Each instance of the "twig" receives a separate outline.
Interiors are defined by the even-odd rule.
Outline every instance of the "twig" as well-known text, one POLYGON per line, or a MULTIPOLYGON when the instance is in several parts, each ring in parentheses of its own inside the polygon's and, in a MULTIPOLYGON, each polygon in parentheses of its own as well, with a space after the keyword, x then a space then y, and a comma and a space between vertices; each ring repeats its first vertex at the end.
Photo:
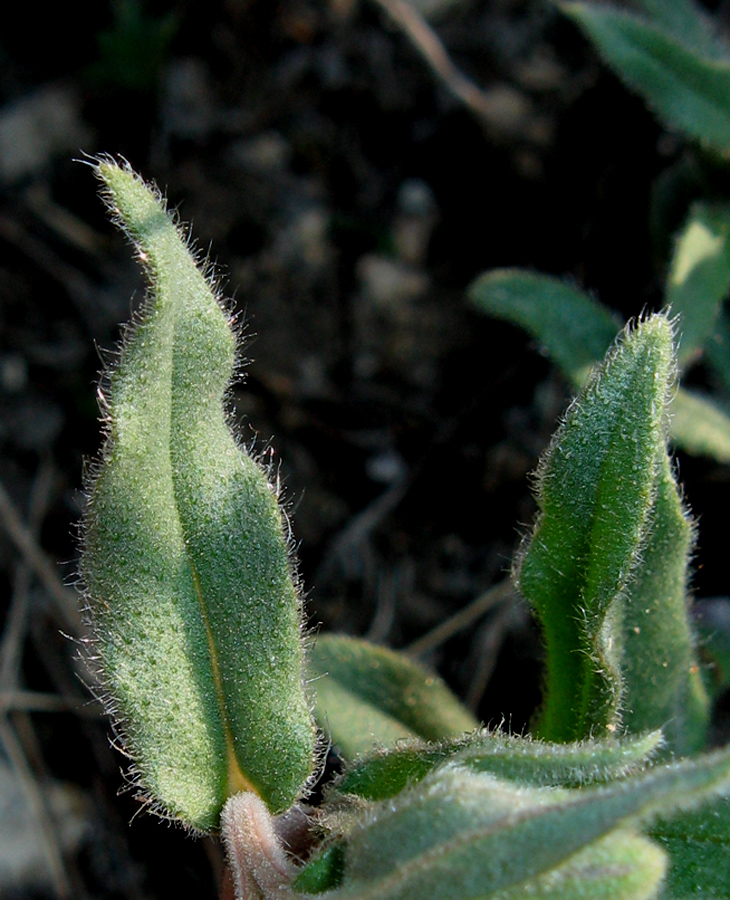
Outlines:
MULTIPOLYGON (((10 605, 3 630, 0 646, 0 690, 16 685, 26 630, 32 571, 22 560, 16 568, 10 605)), ((48 507, 54 479, 54 468, 48 457, 41 464, 32 485, 29 502, 28 519, 31 533, 36 533, 40 527, 48 507)))
POLYGON ((478 662, 465 699, 465 704, 471 711, 476 711, 495 668, 500 650, 508 633, 513 629, 515 625, 521 622, 524 614, 523 608, 515 604, 507 604, 497 611, 484 627, 484 636, 479 647, 478 662))
POLYGON ((31 579, 34 574, 38 575, 55 598, 63 594, 62 612, 67 623, 67 591, 60 583, 52 566, 38 545, 34 534, 40 527, 48 507, 54 479, 54 467, 48 459, 40 465, 31 490, 28 516, 29 528, 23 524, 4 487, 0 483, 0 520, 11 539, 21 551, 22 559, 15 572, 14 589, 0 647, 0 740, 13 770, 26 796, 38 830, 57 896, 61 898, 71 897, 72 892, 54 822, 42 791, 36 780, 19 737, 7 714, 11 710, 22 711, 24 715, 32 711, 56 711, 72 708, 72 704, 57 695, 22 690, 17 687, 20 664, 27 625, 31 579))
POLYGON ((0 715, 0 739, 12 767, 25 793, 42 837, 42 843, 53 880, 56 894, 62 900, 72 897, 70 881, 64 864, 51 813, 49 809, 42 791, 36 782, 19 741, 11 725, 4 717, 0 715))
POLYGON ((515 593, 509 578, 489 589, 454 615, 409 645, 404 651, 410 654, 418 656, 429 652, 472 624, 496 606, 502 603, 515 593))
POLYGON ((0 214, 0 237, 15 247, 41 271, 48 273, 53 279, 64 285, 69 295, 86 322, 91 323, 91 328, 97 328, 102 324, 100 320, 99 306, 92 281, 80 271, 63 260, 58 254, 36 237, 16 219, 0 214))
POLYGON ((352 518, 347 525, 330 544, 315 574, 314 582, 320 585, 327 582, 336 564, 340 563, 346 568, 348 562, 359 555, 368 537, 377 527, 400 503, 409 485, 407 479, 399 479, 352 518))
POLYGON ((81 621, 77 606, 77 599, 75 593, 64 586, 55 567, 26 526, 22 522, 21 518, 4 487, 0 481, 0 523, 26 562, 51 596, 62 618, 65 627, 76 637, 81 633, 81 621))
POLYGON ((468 107, 479 119, 492 128, 504 129, 500 112, 503 102, 483 91, 472 82, 455 66, 436 33, 417 10, 405 0, 374 0, 403 31, 426 62, 437 78, 449 92, 468 107))
POLYGON ((376 611, 366 635, 366 639, 374 643, 385 642, 392 628, 396 611, 399 582, 402 578, 403 570, 407 564, 403 564, 398 571, 386 570, 377 580, 377 588, 376 611))

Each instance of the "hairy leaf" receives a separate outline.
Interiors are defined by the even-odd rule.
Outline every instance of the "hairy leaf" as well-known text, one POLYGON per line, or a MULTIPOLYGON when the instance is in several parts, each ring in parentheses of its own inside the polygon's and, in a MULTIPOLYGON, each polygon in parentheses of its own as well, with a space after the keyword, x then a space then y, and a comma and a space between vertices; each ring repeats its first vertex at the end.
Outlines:
POLYGON ((667 454, 662 461, 657 492, 651 514, 652 528, 633 582, 627 594, 625 609, 623 657, 621 668, 624 685, 622 704, 622 725, 632 732, 662 727, 669 750, 686 756, 704 746, 709 705, 700 674, 687 615, 687 566, 693 543, 692 527, 683 509, 667 454))
POLYGON ((475 771, 488 772, 498 777, 534 786, 576 786, 605 781, 625 775, 642 767, 657 751, 663 742, 662 733, 657 731, 635 737, 599 741, 591 740, 567 744, 557 744, 494 732, 478 731, 458 739, 437 744, 405 743, 393 749, 377 751, 351 765, 335 785, 337 793, 353 793, 370 800, 380 800, 394 796, 407 787, 418 782, 437 767, 449 761, 457 762, 475 771))
POLYGON ((84 531, 83 575, 87 588, 91 623, 106 685, 141 782, 155 804, 199 829, 215 828, 226 797, 242 788, 258 792, 275 811, 290 806, 312 772, 315 734, 304 689, 300 601, 295 588, 279 504, 262 468, 238 446, 228 426, 223 400, 234 366, 236 343, 230 320, 158 196, 127 168, 104 159, 96 166, 110 210, 132 241, 149 279, 151 292, 141 315, 128 332, 118 360, 110 374, 106 407, 108 431, 101 464, 91 486, 84 531))
POLYGON ((652 524, 650 519, 662 460, 666 452, 667 400, 674 373, 671 325, 664 316, 653 316, 625 333, 572 406, 543 459, 538 474, 537 498, 540 511, 535 530, 523 547, 515 569, 518 586, 540 617, 547 651, 546 695, 538 733, 547 740, 572 741, 615 729, 619 721, 622 680, 620 670, 624 598, 652 524))
MULTIPOLYGON (((475 897, 493 900, 533 900, 539 898, 562 900, 640 900, 653 898, 667 868, 667 855, 655 844, 633 831, 619 829, 576 852, 566 861, 532 879, 493 893, 484 885, 475 897)), ((318 894, 338 888, 343 880, 345 868, 345 844, 342 842, 330 845, 307 864, 295 880, 295 888, 305 894, 318 894)), ((402 896, 410 896, 405 890, 402 896)))

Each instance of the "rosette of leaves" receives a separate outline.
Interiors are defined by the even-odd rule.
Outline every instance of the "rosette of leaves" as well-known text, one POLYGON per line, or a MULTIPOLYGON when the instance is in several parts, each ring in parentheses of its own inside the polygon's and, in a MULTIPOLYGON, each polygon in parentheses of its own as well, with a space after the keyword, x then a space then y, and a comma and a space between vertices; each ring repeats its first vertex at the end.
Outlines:
POLYGON ((671 322, 659 314, 628 328, 584 383, 542 461, 537 481, 538 519, 514 566, 518 585, 541 619, 546 649, 545 699, 532 739, 482 730, 439 679, 402 655, 350 638, 324 636, 307 663, 301 641, 301 611, 278 500, 261 467, 239 447, 228 426, 223 402, 235 360, 236 338, 228 316, 159 197, 125 166, 104 159, 96 166, 114 215, 126 229, 149 276, 151 292, 108 377, 106 446, 90 487, 83 561, 93 639, 110 702, 150 803, 199 830, 222 830, 237 900, 290 900, 318 894, 337 900, 516 900, 542 898, 730 898, 728 805, 722 796, 730 784, 729 750, 666 763, 665 754, 698 752, 704 744, 707 709, 686 614, 686 567, 693 537, 667 453, 668 409, 676 366, 671 322), (344 773, 328 786, 317 811, 296 808, 314 768, 316 739, 305 681, 318 686, 317 722, 345 760, 344 773), (292 858, 283 837, 303 813, 306 860, 292 858))

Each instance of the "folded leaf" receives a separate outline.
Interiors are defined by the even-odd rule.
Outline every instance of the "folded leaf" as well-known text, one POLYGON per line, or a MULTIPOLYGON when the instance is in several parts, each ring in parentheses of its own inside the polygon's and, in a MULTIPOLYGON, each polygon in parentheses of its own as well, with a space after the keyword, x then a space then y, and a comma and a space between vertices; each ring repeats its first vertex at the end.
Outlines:
POLYGON ((537 498, 540 511, 536 527, 524 546, 515 566, 518 587, 540 617, 546 646, 546 694, 537 733, 549 741, 569 741, 613 731, 620 722, 622 630, 624 597, 651 529, 650 517, 666 447, 668 393, 674 376, 671 324, 659 314, 626 331, 601 367, 596 369, 556 433, 538 471, 537 498))
POLYGON ((441 679, 401 654, 357 639, 343 636, 323 635, 318 638, 311 655, 309 666, 317 691, 316 715, 319 723, 345 757, 349 759, 372 750, 375 745, 393 745, 400 739, 419 737, 430 741, 453 737, 477 727, 477 720, 457 700, 441 679))
POLYGON ((644 18, 618 9, 579 2, 560 3, 562 10, 573 19, 596 45, 601 54, 628 86, 642 95, 648 105, 668 125, 724 154, 730 153, 730 61, 701 55, 681 42, 675 34, 644 18))
POLYGON ((110 209, 130 237, 149 278, 151 291, 141 315, 128 332, 121 353, 109 377, 109 391, 104 403, 109 426, 102 461, 91 486, 84 531, 83 574, 87 588, 91 625, 112 707, 143 786, 156 806, 202 830, 216 827, 225 798, 241 789, 256 790, 275 811, 290 806, 312 772, 315 733, 304 688, 301 612, 277 498, 262 468, 238 446, 228 427, 223 403, 234 365, 237 342, 230 321, 157 195, 127 168, 103 159, 97 168, 110 209))
POLYGON ((661 727, 667 739, 667 750, 685 756, 704 747, 709 711, 709 703, 701 678, 687 614, 687 569, 693 542, 693 530, 682 505, 669 459, 665 453, 661 466, 657 492, 651 514, 651 533, 643 550, 641 562, 626 597, 621 670, 624 683, 622 702, 622 725, 632 733, 661 727))

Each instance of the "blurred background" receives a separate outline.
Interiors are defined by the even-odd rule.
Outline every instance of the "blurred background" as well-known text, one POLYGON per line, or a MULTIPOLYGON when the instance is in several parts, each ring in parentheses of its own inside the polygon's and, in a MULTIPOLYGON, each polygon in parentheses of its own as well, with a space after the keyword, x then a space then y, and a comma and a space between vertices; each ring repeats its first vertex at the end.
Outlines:
MULTIPOLYGON (((19 4, 0 32, 0 896, 7 898, 215 897, 219 848, 156 821, 124 787, 124 766, 77 656, 85 635, 74 586, 84 470, 99 450, 96 377, 145 290, 129 249, 106 219, 87 155, 119 154, 160 187, 211 258, 245 326, 247 366, 231 396, 243 439, 276 460, 286 487, 311 625, 417 651, 487 723, 523 731, 540 697, 540 642, 526 611, 503 585, 515 549, 534 512, 529 476, 570 396, 565 383, 524 334, 467 307, 464 289, 485 268, 518 265, 570 278, 627 317, 659 304, 671 235, 680 223, 666 203, 657 216, 656 179, 687 152, 599 62, 572 25, 543 0, 410 0, 411 19, 396 0, 121 0, 115 3, 19 4)), ((700 530, 693 590, 700 597, 723 593, 728 469, 708 460, 681 458, 680 473, 700 530)), ((730 3, 705 3, 726 23, 730 3)))

